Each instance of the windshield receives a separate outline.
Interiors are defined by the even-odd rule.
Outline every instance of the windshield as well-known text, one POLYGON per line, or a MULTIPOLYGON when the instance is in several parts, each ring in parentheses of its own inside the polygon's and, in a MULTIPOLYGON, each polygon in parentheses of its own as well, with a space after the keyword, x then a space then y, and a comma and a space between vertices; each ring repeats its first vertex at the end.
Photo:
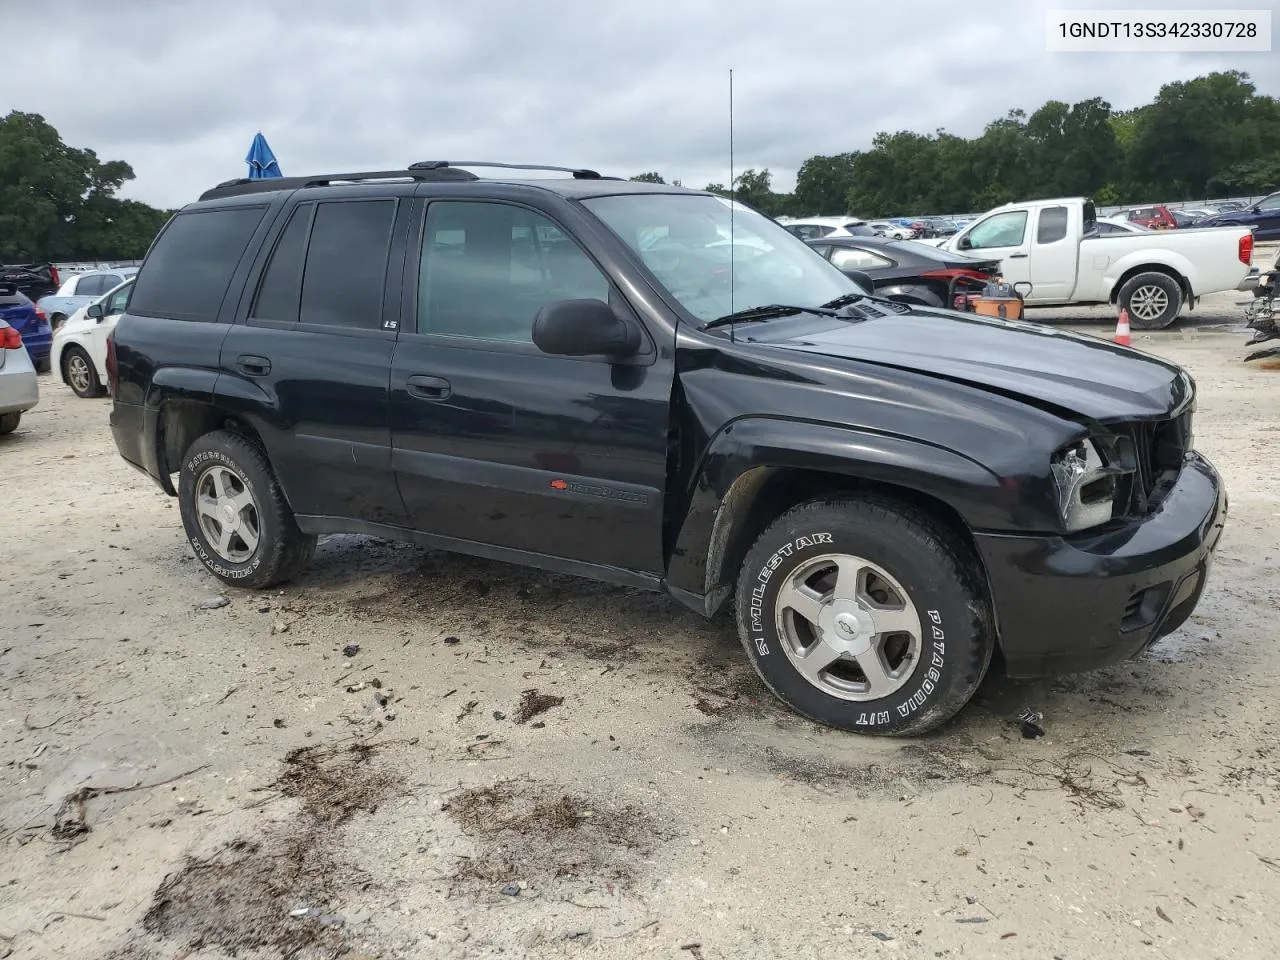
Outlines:
POLYGON ((731 201, 722 197, 692 194, 634 194, 585 199, 584 204, 635 252, 668 292, 693 316, 705 322, 737 311, 774 303, 816 308, 845 294, 865 292, 813 249, 772 220, 743 205, 733 202, 732 245, 729 241, 731 201))

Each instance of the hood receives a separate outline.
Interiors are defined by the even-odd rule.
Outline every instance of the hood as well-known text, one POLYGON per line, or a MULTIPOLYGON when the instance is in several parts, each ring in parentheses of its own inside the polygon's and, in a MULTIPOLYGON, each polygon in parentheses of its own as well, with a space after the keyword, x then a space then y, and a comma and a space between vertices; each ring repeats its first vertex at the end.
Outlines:
POLYGON ((766 329, 751 330, 754 341, 793 350, 909 370, 1014 396, 1034 406, 1099 420, 1163 417, 1186 401, 1191 389, 1190 379, 1176 366, 1137 351, 1094 338, 1037 325, 940 310, 913 308, 908 313, 880 316, 858 322, 832 320, 829 326, 807 326, 802 334, 772 338, 766 329))

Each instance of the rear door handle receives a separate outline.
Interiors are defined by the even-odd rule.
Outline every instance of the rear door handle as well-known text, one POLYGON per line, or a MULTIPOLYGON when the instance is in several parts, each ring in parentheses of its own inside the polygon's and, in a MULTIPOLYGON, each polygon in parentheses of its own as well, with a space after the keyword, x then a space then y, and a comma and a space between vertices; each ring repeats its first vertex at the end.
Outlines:
POLYGON ((239 355, 236 361, 237 369, 249 376, 265 376, 269 374, 271 369, 271 363, 269 359, 264 357, 251 355, 239 355))
POLYGON ((1028 257, 1028 254, 1024 253, 1017 253, 1009 255, 1009 259, 1024 259, 1028 257))
POLYGON ((420 375, 412 375, 407 378, 407 390, 410 395, 419 399, 435 401, 447 399, 451 396, 451 386, 448 380, 439 377, 420 375))

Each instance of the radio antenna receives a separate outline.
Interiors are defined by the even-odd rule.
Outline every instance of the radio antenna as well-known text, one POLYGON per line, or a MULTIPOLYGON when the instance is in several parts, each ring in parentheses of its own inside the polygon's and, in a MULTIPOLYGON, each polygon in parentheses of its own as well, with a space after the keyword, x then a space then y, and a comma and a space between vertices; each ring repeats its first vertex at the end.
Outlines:
MULTIPOLYGON (((730 240, 729 244, 730 258, 729 275, 730 285, 730 314, 735 311, 734 295, 735 285, 735 268, 736 264, 735 249, 736 235, 734 225, 734 214, 736 203, 736 186, 734 164, 734 106, 733 69, 729 67, 728 76, 729 108, 729 177, 730 207, 730 240)), ((730 341, 735 342, 735 324, 730 324, 730 341)))

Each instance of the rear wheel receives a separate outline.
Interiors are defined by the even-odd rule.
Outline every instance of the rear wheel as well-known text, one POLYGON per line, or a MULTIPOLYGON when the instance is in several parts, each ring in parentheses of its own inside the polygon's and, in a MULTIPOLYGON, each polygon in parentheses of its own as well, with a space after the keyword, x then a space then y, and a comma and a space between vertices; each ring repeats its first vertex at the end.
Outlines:
POLYGON ((15 412, 6 414, 0 415, 0 435, 12 433, 19 425, 21 417, 21 412, 15 412))
POLYGON ((1183 298, 1181 287, 1172 277, 1164 273, 1150 272, 1137 275, 1126 282, 1121 288, 1118 295, 1119 305, 1127 311, 1131 326, 1136 329, 1160 329, 1170 326, 1176 319, 1182 306, 1183 298))
POLYGON ((67 318, 65 314, 59 313, 55 313, 50 318, 50 326, 52 331, 56 331, 67 318))
POLYGON ((870 498, 813 501, 781 515, 753 545, 739 575, 736 600, 739 634, 751 662, 768 687, 787 704, 810 719, 842 729, 869 734, 915 735, 936 727, 955 715, 969 700, 987 670, 994 648, 993 623, 976 555, 955 533, 926 513, 893 500, 870 498))
POLYGON ((301 533, 263 451, 251 440, 226 430, 203 435, 187 451, 180 471, 178 495, 184 529, 196 555, 209 571, 228 585, 261 589, 288 580, 303 569, 314 553, 317 538, 301 533))
POLYGON ((91 359, 85 350, 78 346, 72 345, 67 348, 62 358, 63 377, 76 395, 83 398, 89 398, 101 396, 105 392, 91 359))

